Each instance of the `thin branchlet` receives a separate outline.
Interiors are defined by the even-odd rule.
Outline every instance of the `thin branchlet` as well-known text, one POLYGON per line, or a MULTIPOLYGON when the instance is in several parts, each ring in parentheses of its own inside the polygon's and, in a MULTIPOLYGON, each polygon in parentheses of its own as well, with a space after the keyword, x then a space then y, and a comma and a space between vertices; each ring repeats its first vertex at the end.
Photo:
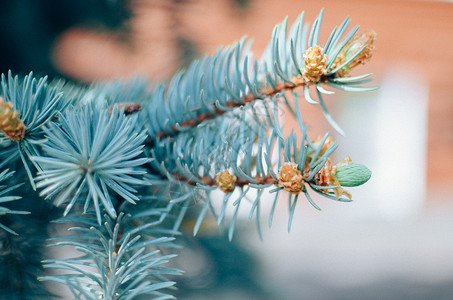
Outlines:
MULTIPOLYGON (((258 92, 261 96, 257 96, 252 93, 250 93, 243 97, 241 102, 228 102, 225 106, 230 109, 237 108, 244 106, 244 105, 252 103, 258 100, 262 100, 273 97, 277 94, 284 92, 296 90, 294 89, 298 88, 302 88, 305 86, 309 85, 299 74, 290 79, 292 83, 284 82, 279 82, 273 87, 269 86, 262 89, 258 92)), ((179 133, 181 130, 180 128, 185 128, 194 127, 204 122, 215 118, 223 115, 229 111, 214 108, 215 114, 207 113, 200 113, 196 119, 190 119, 182 122, 181 121, 179 130, 176 126, 173 126, 171 131, 165 131, 157 133, 156 137, 160 138, 164 138, 173 136, 179 133)), ((319 83, 328 81, 327 76, 323 75, 318 82, 319 83)), ((150 139, 146 141, 151 144, 154 142, 150 139)))

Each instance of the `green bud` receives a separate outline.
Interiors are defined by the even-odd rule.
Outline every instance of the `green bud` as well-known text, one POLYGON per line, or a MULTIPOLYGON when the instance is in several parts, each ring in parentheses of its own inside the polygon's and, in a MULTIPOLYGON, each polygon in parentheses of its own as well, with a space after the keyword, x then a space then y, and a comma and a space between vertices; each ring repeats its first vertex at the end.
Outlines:
POLYGON ((353 187, 358 186, 363 184, 369 180, 371 176, 371 171, 365 166, 361 164, 352 162, 350 163, 341 165, 337 167, 337 170, 335 175, 342 187, 353 187))

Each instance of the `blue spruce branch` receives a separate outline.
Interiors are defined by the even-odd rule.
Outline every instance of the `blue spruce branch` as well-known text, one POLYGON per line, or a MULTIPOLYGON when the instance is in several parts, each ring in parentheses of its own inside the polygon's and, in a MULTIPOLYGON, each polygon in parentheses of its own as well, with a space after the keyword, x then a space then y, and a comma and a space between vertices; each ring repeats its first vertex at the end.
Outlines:
MULTIPOLYGON (((70 246, 79 251, 82 256, 69 259, 46 259, 44 267, 70 273, 43 276, 39 278, 65 284, 76 299, 132 299, 138 296, 168 299, 174 284, 167 276, 179 275, 180 271, 162 266, 174 256, 157 250, 178 247, 174 241, 190 207, 198 198, 202 200, 193 230, 194 235, 199 231, 210 210, 220 225, 224 222, 228 205, 235 209, 227 228, 229 239, 233 238, 241 204, 250 200, 249 219, 254 217, 261 237, 261 199, 266 189, 275 196, 267 224, 272 225, 279 194, 287 194, 289 211, 288 230, 290 230, 296 206, 301 197, 320 210, 310 194, 315 193, 336 201, 349 202, 352 196, 343 188, 361 185, 370 178, 371 172, 364 166, 353 162, 348 158, 334 165, 330 158, 338 146, 328 134, 317 140, 309 139, 298 100, 302 95, 308 103, 320 106, 327 120, 338 133, 344 134, 328 110, 323 96, 333 94, 326 86, 350 92, 370 91, 376 88, 364 86, 370 74, 350 77, 351 70, 370 59, 375 38, 374 32, 358 35, 358 26, 347 32, 349 17, 333 29, 325 44, 318 43, 323 15, 323 10, 311 27, 305 24, 303 13, 289 29, 287 19, 276 26, 264 55, 258 60, 251 51, 251 43, 244 38, 234 45, 219 49, 215 55, 203 57, 175 75, 168 84, 157 85, 150 90, 146 81, 138 79, 127 82, 111 82, 82 87, 62 82, 47 82, 47 78, 35 79, 32 73, 22 79, 9 73, 1 79, 0 118, 0 168, 7 167, 16 171, 14 181, 7 171, 0 172, 0 181, 12 183, 11 188, 0 187, 0 203, 20 199, 8 193, 27 180, 30 199, 50 211, 43 199, 53 199, 55 206, 66 205, 58 224, 71 224, 70 235, 51 238, 51 246, 70 246), (287 106, 296 118, 302 138, 293 131, 285 137, 281 117, 282 106, 287 106), (216 189, 224 193, 220 200, 214 198, 216 189)), ((2 221, 26 211, 1 207, 2 221)), ((9 240, 18 232, 9 222, 0 224, 9 240)), ((15 247, 13 257, 23 262, 15 247)), ((41 221, 47 223, 49 215, 41 221)))

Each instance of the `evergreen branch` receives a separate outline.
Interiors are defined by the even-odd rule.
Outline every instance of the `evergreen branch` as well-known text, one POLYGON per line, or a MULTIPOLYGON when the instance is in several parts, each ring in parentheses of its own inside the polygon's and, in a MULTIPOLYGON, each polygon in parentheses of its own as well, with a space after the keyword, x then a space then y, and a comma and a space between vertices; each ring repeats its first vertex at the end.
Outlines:
POLYGON ((31 159, 42 167, 36 179, 38 187, 44 189, 39 193, 47 198, 54 197, 57 206, 69 201, 66 207, 65 215, 70 211, 80 196, 86 194, 85 212, 93 201, 99 225, 101 223, 101 204, 113 219, 117 215, 109 191, 112 190, 126 201, 134 203, 140 199, 134 194, 137 192, 134 186, 146 184, 145 180, 138 178, 146 173, 139 167, 148 161, 141 155, 146 134, 135 132, 141 128, 136 122, 136 118, 127 118, 115 105, 110 114, 107 107, 97 105, 93 102, 59 115, 58 124, 54 123, 45 128, 48 141, 42 147, 47 156, 35 156, 31 159))
POLYGON ((49 246, 73 246, 83 255, 76 258, 63 260, 59 259, 44 260, 44 267, 69 271, 69 274, 54 275, 41 277, 40 280, 49 280, 67 285, 75 297, 79 299, 90 299, 94 300, 99 298, 116 300, 133 299, 138 296, 145 295, 154 299, 169 299, 174 298, 162 291, 173 286, 174 282, 167 280, 165 275, 180 275, 180 271, 164 267, 162 266, 175 255, 163 255, 155 248, 166 247, 173 238, 153 238, 145 232, 145 228, 131 230, 127 231, 127 227, 130 217, 121 212, 115 220, 111 219, 109 215, 105 215, 105 224, 99 225, 93 221, 95 215, 88 213, 85 217, 77 216, 69 216, 58 220, 59 223, 64 222, 78 223, 79 227, 72 227, 68 230, 76 234, 54 238, 49 246))
MULTIPOLYGON (((62 112, 70 102, 70 98, 65 98, 62 93, 57 92, 57 88, 50 86, 47 82, 47 77, 40 78, 39 80, 35 79, 32 72, 20 80, 18 76, 13 76, 10 71, 7 78, 3 73, 1 77, 1 93, 4 99, 16 113, 23 127, 17 128, 24 132, 16 139, 13 138, 4 131, 2 131, 4 135, 16 143, 5 143, 6 153, 11 152, 14 154, 7 158, 7 162, 11 162, 20 157, 22 161, 32 186, 35 190, 35 184, 33 178, 33 173, 28 164, 28 160, 32 156, 39 155, 39 150, 37 145, 45 141, 44 136, 43 126, 49 123, 51 119, 55 117, 58 112, 62 112), (10 152, 8 148, 16 148, 10 152)), ((39 170, 39 165, 33 164, 39 170)))
MULTIPOLYGON (((345 165, 352 166, 350 160, 340 162, 337 166, 332 166, 329 157, 337 147, 326 134, 323 139, 313 142, 308 139, 305 126, 300 117, 300 108, 296 105, 296 113, 303 138, 299 141, 294 133, 282 138, 277 116, 278 106, 274 98, 271 115, 275 116, 269 121, 264 122, 258 118, 246 118, 246 109, 217 119, 213 122, 203 124, 192 130, 180 134, 175 137, 158 140, 153 149, 150 150, 151 165, 163 178, 182 181, 209 192, 217 187, 226 193, 224 205, 217 219, 220 224, 223 220, 225 207, 230 200, 237 208, 250 190, 257 190, 258 194, 250 213, 251 217, 258 207, 262 190, 272 186, 276 188, 270 192, 279 192, 284 189, 295 196, 294 201, 290 206, 290 211, 293 212, 299 195, 303 194, 316 209, 320 209, 312 200, 306 188, 308 186, 321 194, 340 201, 349 201, 350 194, 342 189, 342 183, 353 181, 361 184, 369 179, 371 173, 361 171, 364 166, 357 164, 347 175, 344 171, 337 173, 337 169, 345 165), (241 190, 239 197, 233 200, 231 196, 237 187, 241 190), (274 128, 269 132, 265 129, 270 122, 274 128), (340 198, 344 194, 348 198, 340 198)), ((209 194, 194 228, 194 234, 198 231, 202 220, 211 204, 209 194)), ((229 233, 231 239, 233 234, 236 212, 231 223, 229 233)), ((272 211, 270 219, 274 218, 272 211)))
MULTIPOLYGON (((35 232, 46 232, 50 209, 47 202, 37 201, 36 187, 40 188, 40 196, 54 199, 56 205, 67 204, 59 223, 74 223, 69 236, 52 238, 51 246, 69 246, 78 250, 82 256, 69 259, 50 259, 44 261, 45 267, 67 273, 40 278, 65 284, 77 299, 134 299, 139 296, 166 299, 173 297, 166 293, 175 284, 165 276, 179 275, 180 271, 162 266, 175 255, 164 253, 165 249, 178 247, 174 240, 190 206, 199 199, 203 201, 193 228, 194 235, 199 231, 207 214, 211 210, 220 225, 225 221, 229 205, 234 209, 227 231, 229 239, 233 238, 241 204, 250 201, 249 219, 255 217, 258 233, 262 236, 260 211, 264 190, 275 195, 268 221, 272 225, 279 195, 286 193, 289 213, 288 226, 290 231, 296 206, 302 196, 316 209, 321 209, 311 196, 309 189, 329 199, 345 202, 351 201, 351 195, 342 188, 361 185, 370 178, 371 172, 364 166, 346 159, 334 165, 329 158, 338 147, 328 135, 313 141, 307 135, 307 126, 302 120, 299 102, 299 92, 311 104, 319 104, 327 120, 338 133, 344 134, 328 110, 322 95, 334 94, 324 86, 350 92, 370 91, 376 88, 364 86, 370 74, 349 77, 350 70, 370 59, 375 38, 374 32, 357 35, 358 26, 346 33, 350 21, 347 17, 340 26, 334 28, 324 45, 320 45, 319 38, 323 16, 322 11, 311 27, 305 24, 303 13, 289 30, 287 19, 276 26, 265 52, 259 60, 251 52, 251 43, 244 39, 231 46, 219 49, 215 55, 203 57, 175 75, 168 85, 160 84, 149 90, 147 81, 136 79, 126 82, 115 81, 83 87, 60 82, 47 83, 47 78, 35 79, 31 73, 23 79, 2 75, 0 86, 0 168, 9 165, 16 167, 19 157, 24 167, 16 170, 19 180, 14 180, 8 171, 0 172, 0 180, 10 187, 0 186, 0 203, 14 201, 27 194, 34 203, 29 210, 39 218, 22 226, 30 226, 30 244, 25 238, 17 243, 20 222, 10 222, 28 212, 0 207, 2 245, 4 246, 2 282, 13 276, 6 288, 2 287, 2 294, 10 296, 17 290, 23 296, 35 285, 37 261, 42 259, 42 251, 29 256, 35 232), (284 136, 281 115, 282 105, 286 105, 296 118, 302 137, 297 137, 294 131, 284 136), (27 175, 31 184, 16 197, 8 194, 21 185, 27 175), (32 279, 21 271, 28 270, 27 261, 34 267, 32 279), (212 197, 219 189, 223 194, 223 200, 212 197), (35 168, 39 174, 34 178, 35 168)), ((48 296, 48 292, 42 288, 34 294, 48 296)), ((21 209, 24 201, 14 203, 21 209)))
MULTIPOLYGON (((6 183, 9 178, 15 173, 13 172, 8 172, 8 170, 5 170, 0 173, 0 187, 0 203, 4 203, 21 199, 21 196, 12 196, 8 195, 11 191, 17 188, 23 184, 18 184, 10 185, 12 184, 2 185, 6 183)), ((6 207, 0 206, 0 216, 8 214, 18 214, 22 215, 25 214, 29 214, 30 212, 19 210, 12 210, 6 207)), ((0 223, 0 228, 1 228, 14 235, 18 234, 13 230, 4 224, 0 223)))
MULTIPOLYGON (((15 172, 13 176, 8 177, 6 181, 2 181, 2 193, 9 190, 14 190, 15 198, 23 198, 19 201, 14 201, 14 211, 19 211, 21 214, 6 214, 1 216, 1 221, 3 225, 20 234, 14 235, 7 231, 0 230, 0 248, 1 252, 0 261, 0 292, 1 298, 10 299, 52 299, 54 295, 49 291, 48 287, 37 280, 37 277, 43 275, 43 271, 41 261, 47 256, 45 242, 48 237, 49 227, 49 223, 53 216, 54 210, 45 202, 40 200, 36 192, 32 190, 31 185, 23 185, 21 181, 27 180, 25 174, 19 177, 15 172), (27 216, 21 215, 27 211, 27 216), (8 186, 6 189, 3 184, 8 186)), ((4 197, 8 200, 10 192, 6 194, 1 194, 0 199, 4 197)), ((7 176, 11 174, 1 172, 7 176)))
MULTIPOLYGON (((348 72, 354 67, 370 58, 373 49, 374 35, 368 35, 367 39, 356 36, 357 26, 341 40, 349 24, 347 17, 338 29, 334 29, 324 47, 317 44, 323 15, 322 10, 309 33, 302 14, 293 25, 287 38, 287 19, 275 27, 271 40, 261 60, 256 59, 250 51, 251 43, 247 43, 245 38, 233 46, 219 49, 215 55, 203 57, 190 65, 188 69, 175 75, 168 86, 158 86, 151 95, 149 104, 145 106, 145 118, 147 122, 148 132, 151 139, 172 136, 207 120, 215 118, 231 110, 257 101, 276 96, 281 97, 283 92, 303 88, 306 100, 314 104, 319 103, 310 96, 310 87, 315 87, 319 94, 333 94, 325 89, 320 84, 327 84, 339 89, 350 91, 368 91, 376 88, 353 87, 353 82, 345 80, 339 83, 338 79, 347 78, 348 72)), ((327 118, 335 129, 342 133, 332 118, 327 118)), ((323 105, 326 116, 330 116, 323 105)))

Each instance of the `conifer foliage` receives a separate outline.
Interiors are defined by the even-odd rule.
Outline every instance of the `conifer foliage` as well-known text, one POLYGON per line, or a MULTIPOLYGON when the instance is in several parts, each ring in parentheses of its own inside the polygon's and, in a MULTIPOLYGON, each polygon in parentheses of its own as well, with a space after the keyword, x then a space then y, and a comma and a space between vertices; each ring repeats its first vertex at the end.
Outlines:
MULTIPOLYGON (((328 134, 316 140, 309 139, 300 104, 304 100, 320 107, 329 123, 340 134, 344 133, 328 111, 324 98, 336 89, 351 92, 373 91, 375 87, 364 86, 370 74, 351 76, 351 70, 370 59, 374 50, 375 32, 358 34, 358 26, 349 30, 349 17, 333 30, 325 43, 320 43, 319 38, 323 16, 322 10, 312 26, 305 23, 303 13, 289 29, 287 19, 276 26, 266 50, 260 59, 253 55, 250 42, 244 38, 234 45, 221 48, 212 56, 204 56, 176 74, 168 84, 149 85, 145 80, 117 81, 82 87, 62 82, 48 82, 46 78, 35 78, 33 74, 20 78, 10 73, 2 76, 0 95, 0 184, 0 230, 6 231, 8 237, 25 234, 9 227, 20 219, 26 223, 29 212, 33 215, 32 206, 39 202, 51 203, 58 216, 46 230, 49 236, 43 235, 52 251, 33 255, 46 270, 44 274, 36 271, 40 281, 64 284, 76 299, 135 299, 139 297, 162 299, 172 298, 173 280, 182 272, 165 266, 178 246, 178 231, 194 198, 203 200, 192 230, 196 235, 208 214, 212 214, 219 224, 225 223, 231 241, 241 205, 253 195, 249 218, 255 218, 258 234, 262 234, 261 198, 265 192, 274 193, 268 224, 272 225, 276 204, 283 196, 289 199, 289 231, 298 199, 305 199, 316 209, 321 209, 310 195, 316 193, 335 201, 350 202, 351 194, 343 188, 361 185, 370 178, 371 172, 364 166, 348 158, 335 164, 329 159, 338 146, 328 134), (287 136, 283 135, 282 111, 286 108, 297 119, 299 136, 293 131, 287 136), (72 250, 73 258, 52 258, 64 248, 72 250), (24 185, 31 191, 26 195, 18 188, 24 185), (233 208, 233 216, 226 218, 227 207, 233 208), (15 209, 15 204, 21 202, 20 209, 15 209), (69 228, 68 234, 60 228, 69 228)), ((28 299, 38 299, 43 294, 35 295, 30 289, 28 299)), ((30 281, 31 276, 15 279, 30 281)), ((13 295, 14 289, 3 293, 13 295)), ((14 259, 23 259, 18 253, 14 259)))

